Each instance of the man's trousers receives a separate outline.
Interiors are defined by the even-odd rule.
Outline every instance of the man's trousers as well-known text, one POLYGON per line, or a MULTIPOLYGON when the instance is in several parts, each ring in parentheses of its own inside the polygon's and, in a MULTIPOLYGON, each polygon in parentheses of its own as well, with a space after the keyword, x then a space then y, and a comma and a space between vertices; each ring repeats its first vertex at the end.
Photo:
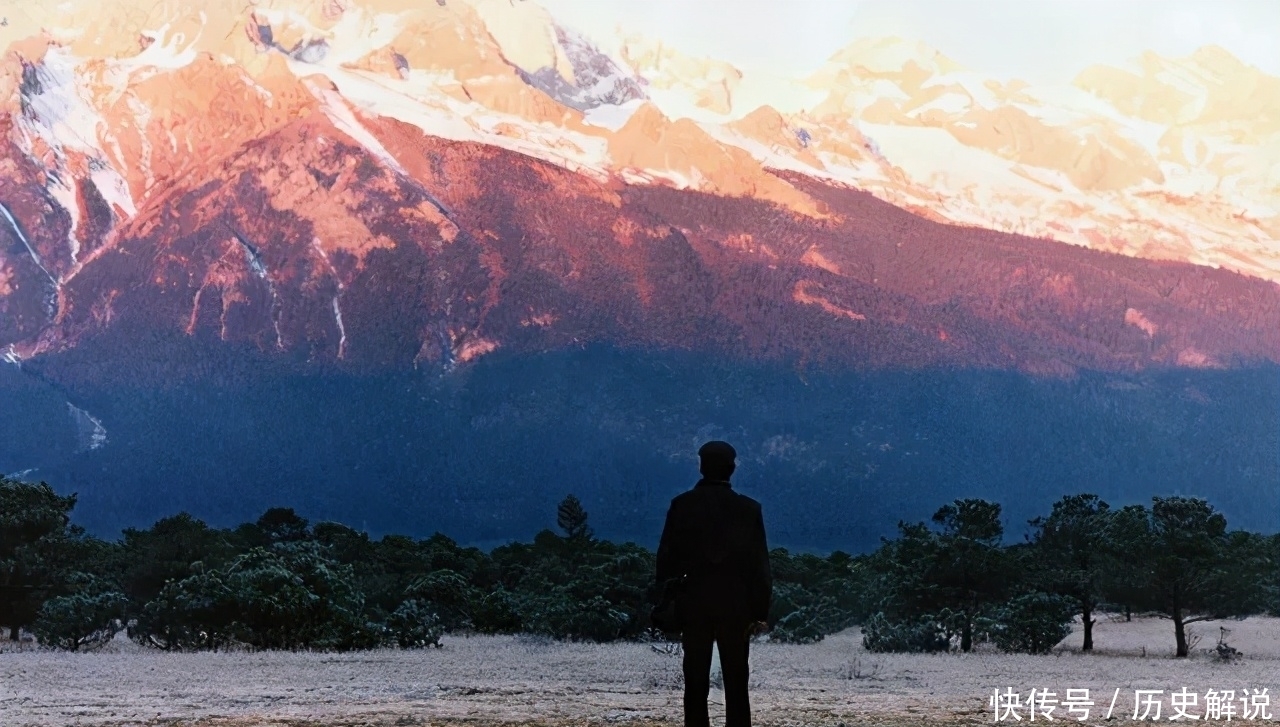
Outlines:
POLYGON ((723 680, 726 708, 725 727, 750 727, 751 722, 748 692, 748 661, 749 643, 746 636, 749 621, 734 619, 701 621, 685 628, 682 634, 684 680, 685 684, 684 699, 685 727, 709 727, 708 701, 713 642, 718 650, 723 680))

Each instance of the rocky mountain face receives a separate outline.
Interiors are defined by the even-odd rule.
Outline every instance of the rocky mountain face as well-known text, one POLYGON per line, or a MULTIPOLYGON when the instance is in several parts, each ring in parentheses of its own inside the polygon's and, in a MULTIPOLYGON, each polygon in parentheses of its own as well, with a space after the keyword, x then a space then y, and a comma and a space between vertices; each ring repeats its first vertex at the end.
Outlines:
MULTIPOLYGON (((855 41, 808 80, 764 78, 633 35, 607 48, 558 22, 532 0, 260 0, 256 2, 107 0, 89 5, 1 4, 0 138, 0 396, 63 423, 16 433, 0 456, 0 470, 42 467, 115 503, 108 528, 162 501, 143 497, 224 457, 226 443, 239 442, 248 482, 275 467, 287 485, 253 485, 273 498, 290 493, 323 509, 350 497, 334 474, 361 465, 356 442, 424 426, 403 445, 481 454, 483 446, 457 432, 503 432, 512 468, 563 476, 548 457, 573 445, 537 431, 549 403, 479 402, 461 390, 521 375, 566 352, 604 346, 644 373, 635 397, 578 391, 604 369, 558 381, 634 446, 663 452, 632 464, 662 473, 689 443, 660 429, 698 433, 727 414, 717 404, 659 416, 653 362, 678 373, 664 385, 684 391, 710 364, 764 367, 745 382, 709 384, 712 399, 743 396, 797 376, 854 376, 829 391, 854 391, 889 371, 987 372, 1007 396, 1026 378, 1072 388, 1096 374, 1132 384, 1161 370, 1248 377, 1280 360, 1280 215, 1280 83, 1213 47, 1181 60, 1144 55, 1133 69, 1090 67, 1066 90, 984 80, 930 48, 893 39, 855 41), (335 409, 362 416, 329 396, 336 390, 387 407, 402 379, 426 410, 326 432, 309 423, 335 409), (175 432, 211 414, 298 430, 295 440, 208 425, 178 446, 175 432), (295 468, 319 437, 338 437, 332 469, 304 476, 295 468), (267 381, 310 391, 310 405, 250 394, 267 381), (156 464, 161 452, 180 450, 184 469, 156 464), (121 439, 154 456, 139 460, 121 454, 121 439), (111 498, 91 480, 109 470, 111 498), (237 407, 211 403, 220 386, 237 407)), ((740 435, 781 455, 759 466, 792 482, 831 457, 814 447, 853 446, 819 427, 775 432, 779 410, 762 403, 740 435)), ((917 486, 943 497, 940 449, 927 469, 841 458, 859 488, 917 486)), ((1141 426, 1237 400, 1181 381, 1174 408, 1142 398, 1141 426)), ((414 462, 498 493, 509 475, 453 460, 414 462)), ((168 502, 238 514, 252 500, 224 492, 208 500, 170 494, 168 502)), ((390 499, 441 487, 382 464, 390 499)), ((512 491, 510 528, 525 527, 518 516, 557 493, 512 491)), ((1250 453, 1235 492, 1277 474, 1250 453)), ((1115 409, 1088 404, 1090 427, 1120 426, 1115 409)), ((599 488, 588 460, 574 459, 577 489, 599 488)), ((1063 416, 1073 395, 1054 393, 1052 406, 1019 414, 1063 416)), ((1246 448, 1266 442, 1265 421, 1242 424, 1246 448)), ((1160 471, 1190 476, 1175 446, 1160 471)), ((1023 473, 1011 464, 995 477, 1009 493, 1023 473)), ((618 446, 591 439, 598 455, 619 462, 618 446)), ((478 500, 454 493, 456 519, 478 500)), ((857 422, 886 417, 885 409, 859 408, 857 422)), ((796 542, 828 542, 799 526, 796 542)), ((857 426, 846 410, 830 427, 857 426)), ((885 385, 907 397, 915 382, 885 385)), ((503 528, 472 522, 487 538, 503 528)), ((378 444, 377 458, 404 457, 378 444)), ((601 436, 584 420, 580 438, 601 436)))

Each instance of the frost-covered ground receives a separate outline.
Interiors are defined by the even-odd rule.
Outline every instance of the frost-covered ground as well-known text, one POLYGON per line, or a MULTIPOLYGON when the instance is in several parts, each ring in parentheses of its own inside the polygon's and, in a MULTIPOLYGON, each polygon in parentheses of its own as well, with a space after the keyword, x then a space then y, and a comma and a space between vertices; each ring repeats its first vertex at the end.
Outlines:
MULTIPOLYGON (((444 637, 441 649, 340 654, 298 653, 219 653, 169 654, 143 650, 121 639, 97 653, 75 654, 22 650, 0 653, 0 726, 154 724, 221 727, 377 725, 526 724, 681 723, 680 654, 659 653, 651 644, 571 644, 526 637, 444 637)), ((756 725, 916 725, 934 722, 993 723, 995 718, 988 700, 993 691, 1047 689, 1064 698, 1066 689, 1088 688, 1096 705, 1085 722, 1100 725, 1116 688, 1121 690, 1112 716, 1120 722, 1132 718, 1134 689, 1164 689, 1161 722, 1171 715, 1169 694, 1184 688, 1199 695, 1198 705, 1185 711, 1202 715, 1206 690, 1266 689, 1269 696, 1280 693, 1280 618, 1200 623, 1191 628, 1202 637, 1189 660, 1174 660, 1172 628, 1167 620, 1140 618, 1128 623, 1101 617, 1095 632, 1096 654, 1079 654, 1080 633, 1070 636, 1054 655, 886 655, 865 653, 855 628, 813 645, 753 644, 752 699, 756 725), (1234 664, 1217 663, 1204 652, 1217 642, 1219 625, 1231 629, 1227 640, 1246 655, 1234 664)), ((712 724, 723 721, 723 693, 712 687, 712 724)), ((1051 714, 1059 725, 1077 715, 1051 714)))

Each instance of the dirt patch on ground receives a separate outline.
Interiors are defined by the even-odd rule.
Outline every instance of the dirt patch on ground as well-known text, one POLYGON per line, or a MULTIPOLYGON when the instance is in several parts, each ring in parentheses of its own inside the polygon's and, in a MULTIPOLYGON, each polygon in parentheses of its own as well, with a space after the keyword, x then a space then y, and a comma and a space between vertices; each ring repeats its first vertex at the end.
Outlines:
MULTIPOLYGON (((681 725, 682 717, 681 655, 644 643, 574 644, 520 636, 445 637, 441 649, 372 651, 343 654, 269 652, 168 654, 117 641, 99 652, 79 654, 26 650, 0 654, 0 726, 15 727, 162 725, 172 727, 448 727, 681 725)), ((1165 619, 1103 619, 1095 631, 1097 653, 1080 654, 1078 632, 1048 656, 1010 655, 981 650, 970 654, 896 655, 866 653, 856 628, 811 645, 756 643, 751 649, 753 722, 763 727, 844 726, 918 727, 994 723, 993 692, 1011 689, 1025 697, 1030 689, 1051 690, 1060 701, 1068 689, 1089 689, 1095 707, 1083 724, 1100 725, 1114 697, 1114 721, 1129 721, 1134 711, 1134 689, 1164 690, 1162 721, 1169 721, 1172 693, 1184 688, 1200 695, 1199 714, 1206 690, 1268 689, 1268 695, 1280 694, 1280 618, 1198 624, 1202 636, 1190 659, 1174 659, 1172 626, 1165 619), (1246 654, 1238 663, 1219 663, 1209 654, 1222 626, 1231 630, 1227 640, 1246 654)), ((723 721, 723 691, 713 686, 710 696, 713 723, 723 721)), ((1078 722, 1062 708, 1052 720, 1061 726, 1078 722)))

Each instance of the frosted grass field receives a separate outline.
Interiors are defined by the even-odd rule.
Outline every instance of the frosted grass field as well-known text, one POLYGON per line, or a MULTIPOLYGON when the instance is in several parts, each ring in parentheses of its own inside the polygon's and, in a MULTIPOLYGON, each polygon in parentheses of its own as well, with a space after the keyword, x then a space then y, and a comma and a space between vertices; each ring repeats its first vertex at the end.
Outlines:
MULTIPOLYGON (((437 725, 490 725, 681 724, 681 655, 658 652, 651 644, 572 644, 521 636, 445 636, 441 648, 418 651, 386 650, 345 654, 299 653, 166 653, 144 650, 121 638, 97 653, 75 654, 18 649, 0 653, 0 725, 165 725, 189 727, 327 727, 437 725)), ((1061 700, 1067 688, 1088 688, 1096 705, 1084 724, 1101 725, 1115 689, 1121 689, 1111 722, 1132 720, 1134 689, 1165 689, 1160 722, 1170 721, 1170 693, 1185 688, 1200 695, 1200 706, 1188 708, 1190 714, 1203 714, 1203 693, 1210 689, 1267 689, 1274 702, 1271 717, 1280 715, 1280 618, 1196 623, 1189 628, 1201 638, 1189 660, 1175 660, 1172 627, 1166 619, 1099 617, 1095 632, 1096 654, 1081 655, 1079 627, 1051 656, 1008 655, 982 650, 966 655, 883 655, 864 652, 857 629, 850 629, 814 645, 754 644, 751 657, 755 725, 844 725, 995 724, 990 694, 1010 688, 1024 696, 1033 688, 1053 690, 1061 700), (1216 645, 1221 625, 1231 630, 1227 641, 1246 655, 1235 663, 1221 664, 1204 652, 1216 645)), ((723 722, 723 693, 712 687, 712 724, 723 722)), ((1052 721, 1063 726, 1078 721, 1059 707, 1052 721)))

